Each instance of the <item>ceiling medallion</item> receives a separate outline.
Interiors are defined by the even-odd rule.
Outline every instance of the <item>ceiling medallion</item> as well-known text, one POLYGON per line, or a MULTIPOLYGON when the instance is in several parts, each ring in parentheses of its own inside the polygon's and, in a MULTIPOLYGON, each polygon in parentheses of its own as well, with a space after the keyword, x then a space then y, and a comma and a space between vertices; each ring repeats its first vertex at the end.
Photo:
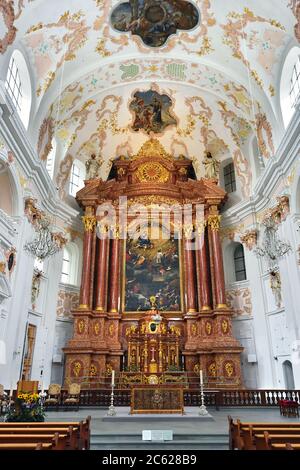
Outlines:
POLYGON ((138 35, 148 47, 159 47, 165 44, 170 35, 176 34, 178 30, 188 31, 196 27, 199 21, 199 13, 195 5, 188 1, 180 0, 130 0, 119 5, 114 9, 111 15, 111 22, 113 27, 120 32, 130 32, 134 35, 138 35))
POLYGON ((170 111, 172 104, 170 97, 164 94, 159 94, 158 92, 151 90, 144 92, 135 92, 134 97, 129 106, 130 109, 135 115, 134 121, 132 127, 133 131, 138 131, 142 129, 149 134, 150 132, 159 133, 163 132, 165 128, 171 125, 176 125, 177 121, 170 111))
POLYGON ((139 167, 136 173, 137 178, 141 182, 151 182, 149 183, 155 182, 164 183, 168 181, 169 177, 169 173, 164 166, 157 162, 146 162, 139 167))

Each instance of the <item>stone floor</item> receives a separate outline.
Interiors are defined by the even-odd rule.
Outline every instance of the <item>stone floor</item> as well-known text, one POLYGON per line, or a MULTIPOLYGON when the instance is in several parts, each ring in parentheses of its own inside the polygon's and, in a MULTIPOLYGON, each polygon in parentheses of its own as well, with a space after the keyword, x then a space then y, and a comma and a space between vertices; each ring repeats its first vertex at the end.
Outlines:
POLYGON ((213 408, 207 410, 213 416, 213 421, 186 420, 174 417, 160 421, 148 419, 143 420, 109 421, 103 420, 107 414, 107 409, 91 408, 82 408, 78 411, 52 411, 47 413, 46 420, 57 421, 80 420, 91 414, 91 449, 128 450, 132 449, 181 450, 220 450, 228 449, 228 425, 227 416, 231 415, 233 419, 238 418, 242 421, 263 422, 299 422, 299 418, 287 418, 281 417, 278 408, 221 408, 218 412, 213 408), (144 429, 151 430, 172 430, 174 434, 174 442, 170 443, 152 442, 142 442, 142 433, 144 429))

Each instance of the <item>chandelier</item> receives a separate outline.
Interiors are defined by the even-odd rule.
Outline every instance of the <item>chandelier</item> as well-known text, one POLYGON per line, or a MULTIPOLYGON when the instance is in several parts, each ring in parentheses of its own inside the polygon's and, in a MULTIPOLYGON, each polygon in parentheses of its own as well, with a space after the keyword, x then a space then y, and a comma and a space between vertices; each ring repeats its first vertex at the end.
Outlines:
POLYGON ((42 217, 38 222, 36 230, 37 234, 36 238, 31 242, 27 242, 24 246, 24 250, 31 255, 40 259, 43 260, 50 256, 51 256, 58 252, 62 247, 62 243, 58 243, 57 235, 52 233, 49 229, 50 221, 47 217, 42 217))
POLYGON ((278 229, 278 225, 274 219, 270 216, 265 219, 263 223, 265 227, 264 237, 263 242, 261 247, 257 247, 255 251, 258 256, 265 258, 269 265, 270 269, 275 268, 277 264, 279 259, 292 250, 290 244, 283 241, 279 239, 277 233, 278 229))

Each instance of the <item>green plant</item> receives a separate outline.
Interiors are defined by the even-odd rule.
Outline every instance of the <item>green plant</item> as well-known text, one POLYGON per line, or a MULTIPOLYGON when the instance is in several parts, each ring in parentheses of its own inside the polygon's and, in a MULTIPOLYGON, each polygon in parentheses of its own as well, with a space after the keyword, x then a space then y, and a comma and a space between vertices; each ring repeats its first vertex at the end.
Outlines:
POLYGON ((22 393, 22 392, 18 394, 13 407, 11 407, 5 417, 5 422, 43 422, 45 418, 45 412, 44 412, 41 400, 38 394, 34 393, 22 393))

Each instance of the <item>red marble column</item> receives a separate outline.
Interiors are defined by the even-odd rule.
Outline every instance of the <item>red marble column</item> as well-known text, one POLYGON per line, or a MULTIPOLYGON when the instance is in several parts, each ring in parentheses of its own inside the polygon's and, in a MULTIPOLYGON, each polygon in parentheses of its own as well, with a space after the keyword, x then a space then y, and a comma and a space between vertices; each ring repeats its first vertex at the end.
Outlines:
POLYGON ((116 313, 118 312, 119 303, 120 271, 120 241, 118 237, 115 237, 111 242, 110 270, 109 291, 109 312, 116 313))
POLYGON ((196 292, 195 277, 195 250, 191 249, 193 242, 187 238, 184 241, 185 273, 185 285, 186 295, 187 309, 187 313, 193 313, 197 312, 196 292))
POLYGON ((196 256, 197 276, 197 283, 199 298, 199 304, 201 311, 207 311, 211 310, 210 280, 209 271, 209 267, 207 255, 207 235, 204 228, 204 231, 198 235, 197 244, 196 256))
POLYGON ((210 249, 213 257, 214 271, 214 282, 215 292, 216 308, 227 308, 226 302, 225 285, 224 268, 223 261, 222 250, 219 232, 220 226, 220 216, 216 214, 212 215, 209 215, 208 220, 209 229, 210 233, 210 249))
POLYGON ((109 239, 107 238, 99 239, 98 237, 97 242, 98 246, 97 269, 96 294, 96 310, 101 312, 105 311, 106 294, 107 278, 107 264, 109 248, 109 239))
POLYGON ((85 229, 83 248, 83 260, 82 277, 81 284, 79 308, 82 309, 90 309, 90 299, 91 277, 91 264, 92 260, 93 238, 93 234, 94 228, 96 224, 96 219, 93 214, 91 207, 89 210, 86 210, 86 214, 83 218, 82 217, 85 229))

